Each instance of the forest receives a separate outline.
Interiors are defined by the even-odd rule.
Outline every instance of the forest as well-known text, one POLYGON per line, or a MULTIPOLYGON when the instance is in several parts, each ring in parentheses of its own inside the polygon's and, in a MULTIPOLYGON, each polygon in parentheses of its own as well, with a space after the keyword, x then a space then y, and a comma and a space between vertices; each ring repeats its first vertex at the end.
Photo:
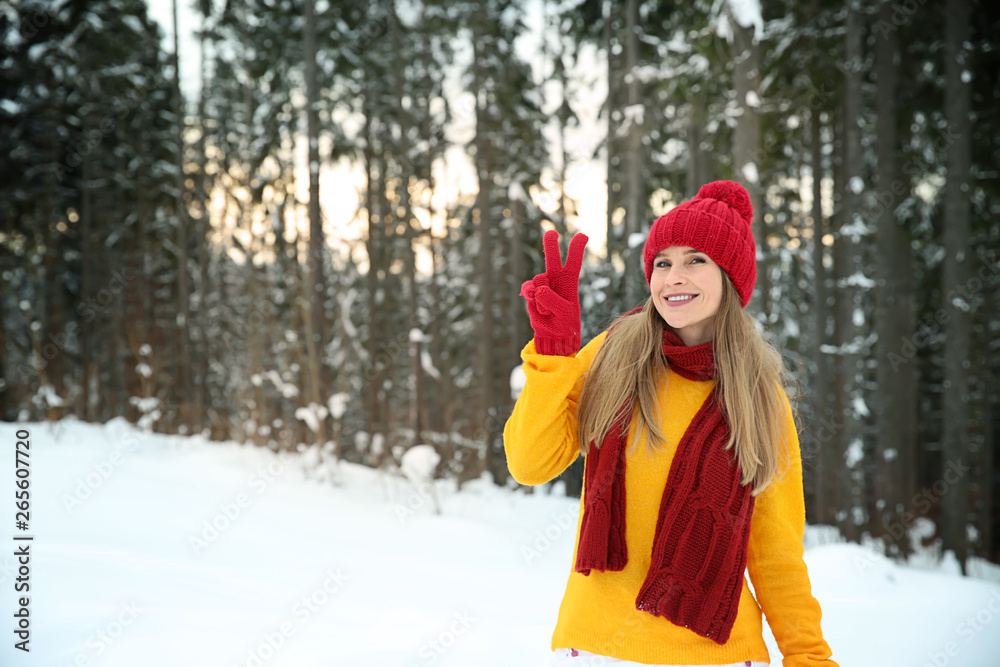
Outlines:
MULTIPOLYGON (((541 235, 555 228, 564 248, 578 230, 591 235, 580 280, 584 343, 643 300, 642 242, 653 221, 713 179, 735 179, 751 193, 759 265, 756 291, 748 309, 802 385, 796 403, 809 523, 835 527, 845 541, 875 543, 889 557, 903 559, 918 546, 953 552, 964 574, 971 556, 1000 563, 1000 197, 999 4, 982 0, 691 0, 382 0, 154 0, 171 20, 161 26, 143 0, 14 0, 0 7, 0 421, 127 420, 151 432, 192 435, 391 470, 414 445, 430 444, 441 457, 434 476, 515 486, 506 468, 501 431, 517 397, 521 351, 533 335, 519 285, 544 269, 541 235), (192 16, 197 28, 181 40, 178 15, 192 16)), ((567 494, 580 495, 581 458, 561 476, 567 494)))

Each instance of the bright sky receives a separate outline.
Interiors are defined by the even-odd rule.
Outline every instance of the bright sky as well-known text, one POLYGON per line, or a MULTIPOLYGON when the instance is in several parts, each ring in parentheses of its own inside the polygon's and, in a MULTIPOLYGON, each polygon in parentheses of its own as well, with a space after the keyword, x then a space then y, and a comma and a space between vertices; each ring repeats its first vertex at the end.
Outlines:
MULTIPOLYGON (((598 60, 592 47, 580 53, 584 64, 579 68, 596 82, 590 87, 578 76, 570 75, 572 105, 580 116, 580 126, 567 129, 568 175, 566 193, 578 202, 579 218, 570 218, 570 226, 590 236, 588 248, 603 254, 605 241, 606 199, 604 162, 587 158, 605 134, 604 125, 595 117, 606 94, 606 81, 601 74, 604 64, 598 60)), ((327 233, 330 240, 364 238, 364 220, 356 216, 364 188, 364 176, 360 165, 342 162, 337 165, 325 165, 320 176, 321 201, 327 220, 327 233)), ((476 181, 470 158, 461 148, 451 148, 444 165, 438 165, 438 190, 432 205, 442 207, 462 194, 476 192, 476 181)), ((182 89, 189 101, 198 93, 200 52, 192 33, 199 21, 186 0, 178 0, 181 41, 180 51, 182 89)), ((542 78, 541 66, 552 67, 544 61, 540 46, 543 4, 533 0, 524 18, 529 32, 515 44, 521 57, 532 64, 536 81, 542 78)), ((173 51, 172 0, 147 0, 151 15, 165 31, 164 48, 173 51)), ((304 202, 308 200, 305 142, 300 140, 297 144, 297 197, 304 202)), ((447 134, 452 141, 467 141, 473 130, 474 116, 467 112, 447 134)), ((558 190, 532 193, 535 204, 548 212, 557 211, 558 190)), ((558 131, 553 123, 543 129, 555 167, 559 168, 558 131)), ((450 100, 459 110, 471 108, 472 94, 459 90, 452 81, 450 100)), ((558 84, 552 83, 545 90, 545 111, 553 111, 561 104, 558 84)), ((425 271, 430 271, 430 257, 425 251, 418 254, 418 266, 425 271)), ((359 119, 343 117, 338 119, 350 130, 359 124, 359 119)), ((543 187, 552 188, 555 183, 554 173, 543 174, 543 187)), ((432 223, 424 211, 416 210, 416 216, 425 227, 432 223)), ((303 210, 298 229, 308 229, 303 210)), ((555 35, 549 34, 551 50, 555 35)), ((366 263, 364 255, 354 259, 366 263)), ((328 144, 320 149, 326 153, 328 144)))

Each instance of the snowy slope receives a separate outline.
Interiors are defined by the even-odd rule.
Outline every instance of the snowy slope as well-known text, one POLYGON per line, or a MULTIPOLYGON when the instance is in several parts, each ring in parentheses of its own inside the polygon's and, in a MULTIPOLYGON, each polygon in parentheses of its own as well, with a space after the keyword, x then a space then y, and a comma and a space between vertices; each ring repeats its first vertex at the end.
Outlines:
MULTIPOLYGON (((13 495, 15 430, 26 427, 31 433, 31 654, 12 649, 15 576, 13 502, 4 503, 7 528, 0 557, 0 611, 5 619, 0 666, 263 667, 328 665, 366 667, 547 665, 549 642, 572 555, 577 501, 538 493, 529 497, 478 480, 457 493, 449 483, 436 487, 443 515, 435 516, 429 489, 358 466, 344 464, 338 472, 339 487, 306 479, 300 461, 236 444, 138 433, 121 419, 100 427, 69 419, 58 423, 0 424, 0 440, 8 452, 0 464, 0 496, 13 495)), ((993 582, 897 566, 864 548, 841 543, 808 547, 806 556, 814 591, 824 610, 823 630, 842 667, 996 667, 1000 661, 1000 586, 993 582)), ((780 665, 780 653, 769 635, 773 665, 780 665)))

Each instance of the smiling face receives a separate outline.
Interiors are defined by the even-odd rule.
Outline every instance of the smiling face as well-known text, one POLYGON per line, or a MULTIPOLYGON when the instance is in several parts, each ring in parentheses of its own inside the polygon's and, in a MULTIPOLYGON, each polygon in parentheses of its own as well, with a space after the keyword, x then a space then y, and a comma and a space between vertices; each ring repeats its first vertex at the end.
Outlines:
POLYGON ((655 257, 649 285, 654 304, 661 317, 675 330, 685 345, 692 346, 711 340, 714 334, 714 318, 720 307, 724 277, 722 269, 707 254, 687 246, 671 246, 660 251, 655 257))

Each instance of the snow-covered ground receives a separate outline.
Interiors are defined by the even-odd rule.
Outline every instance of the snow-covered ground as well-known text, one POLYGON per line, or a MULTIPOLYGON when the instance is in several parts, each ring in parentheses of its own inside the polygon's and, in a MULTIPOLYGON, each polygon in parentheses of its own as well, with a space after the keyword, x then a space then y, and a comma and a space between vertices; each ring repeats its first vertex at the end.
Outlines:
MULTIPOLYGON (((238 667, 313 666, 382 667, 548 665, 550 638, 571 560, 578 502, 545 492, 530 495, 497 488, 485 480, 467 484, 460 493, 441 481, 435 489, 442 513, 436 516, 429 488, 352 464, 339 467, 336 485, 306 477, 299 457, 280 457, 253 447, 139 433, 121 419, 99 427, 70 419, 58 423, 0 424, 0 441, 7 452, 0 464, 0 489, 7 526, 0 551, 0 614, 5 618, 0 666, 238 667), (17 428, 31 433, 30 655, 14 649, 15 561, 14 453, 17 428)), ((994 568, 983 568, 994 581, 957 577, 944 566, 934 570, 897 566, 862 546, 840 543, 819 544, 825 532, 810 529, 806 558, 815 595, 823 606, 823 631, 842 667, 995 667, 1000 664, 1000 589, 994 568)), ((780 653, 768 632, 772 665, 780 665, 780 653)))

